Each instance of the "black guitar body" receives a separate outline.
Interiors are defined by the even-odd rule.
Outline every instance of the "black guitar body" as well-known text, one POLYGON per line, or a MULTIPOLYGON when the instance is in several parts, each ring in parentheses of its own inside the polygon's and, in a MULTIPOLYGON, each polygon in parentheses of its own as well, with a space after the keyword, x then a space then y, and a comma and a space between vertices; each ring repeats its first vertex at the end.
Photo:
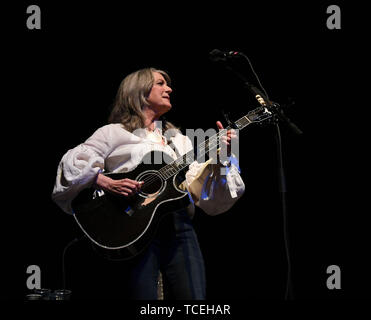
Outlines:
POLYGON ((72 202, 72 206, 77 223, 87 236, 95 245, 96 249, 110 259, 124 260, 134 257, 145 249, 152 240, 161 218, 167 214, 188 206, 190 202, 187 192, 177 188, 183 180, 182 171, 167 179, 160 170, 165 164, 174 161, 165 152, 153 151, 145 155, 141 164, 132 171, 123 173, 111 173, 105 174, 113 179, 122 179, 127 178, 138 181, 145 181, 140 192, 130 197, 119 196, 91 188, 83 190, 72 202))

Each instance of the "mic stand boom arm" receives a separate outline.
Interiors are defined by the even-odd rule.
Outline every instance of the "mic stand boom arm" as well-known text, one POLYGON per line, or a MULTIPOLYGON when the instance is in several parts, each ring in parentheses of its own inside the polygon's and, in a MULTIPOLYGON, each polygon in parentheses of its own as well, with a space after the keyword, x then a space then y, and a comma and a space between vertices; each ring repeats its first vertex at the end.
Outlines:
POLYGON ((280 105, 271 101, 257 88, 248 82, 245 76, 244 76, 239 72, 226 65, 224 67, 230 71, 243 81, 245 86, 254 96, 261 105, 268 108, 270 112, 272 112, 275 116, 289 127, 295 134, 300 135, 304 133, 285 115, 280 105))
POLYGON ((285 296, 285 300, 289 299, 292 300, 294 296, 291 275, 291 263, 289 246, 287 214, 287 204, 286 195, 287 191, 285 174, 283 162, 282 145, 280 129, 278 120, 288 125, 294 133, 300 135, 303 133, 283 112, 282 108, 278 104, 271 101, 257 88, 249 83, 245 77, 239 72, 226 65, 224 66, 226 68, 242 80, 244 84, 262 106, 266 108, 275 115, 273 117, 276 130, 277 165, 278 180, 279 186, 278 186, 280 197, 283 220, 283 225, 284 243, 286 251, 286 256, 288 268, 287 271, 287 278, 285 296))

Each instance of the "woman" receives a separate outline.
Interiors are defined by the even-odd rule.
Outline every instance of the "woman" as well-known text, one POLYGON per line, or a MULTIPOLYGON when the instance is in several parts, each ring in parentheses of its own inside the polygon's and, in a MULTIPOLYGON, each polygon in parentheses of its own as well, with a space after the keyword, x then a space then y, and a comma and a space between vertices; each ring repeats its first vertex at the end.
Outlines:
MULTIPOLYGON (((114 180, 102 174, 103 170, 110 172, 125 172, 134 168, 143 160, 143 155, 152 150, 157 150, 165 152, 175 159, 191 150, 192 144, 189 138, 183 135, 170 122, 165 122, 163 129, 174 134, 165 137, 159 125, 161 116, 171 109, 170 95, 172 91, 170 87, 170 78, 166 72, 152 68, 147 68, 132 73, 125 78, 120 85, 112 112, 109 119, 109 124, 98 129, 87 141, 68 151, 63 157, 59 165, 52 199, 66 212, 73 214, 71 203, 80 191, 91 186, 125 197, 129 197, 140 190, 141 182, 128 179, 114 180), (170 143, 176 148, 171 148, 170 143)), ((165 297, 176 299, 206 299, 204 264, 196 235, 192 226, 191 220, 194 210, 194 203, 207 213, 213 215, 227 211, 244 192, 244 184, 239 174, 237 161, 231 155, 228 160, 234 160, 224 164, 228 168, 226 176, 219 174, 223 164, 204 165, 195 161, 190 165, 186 175, 186 186, 189 190, 191 203, 187 209, 181 208, 162 220, 155 238, 143 254, 134 262, 130 278, 132 299, 157 299, 157 282, 159 271, 162 271, 165 293, 165 297)), ((225 142, 230 156, 231 138, 236 138, 233 132, 228 131, 225 142)), ((217 125, 220 130, 224 127, 218 120, 217 125)))

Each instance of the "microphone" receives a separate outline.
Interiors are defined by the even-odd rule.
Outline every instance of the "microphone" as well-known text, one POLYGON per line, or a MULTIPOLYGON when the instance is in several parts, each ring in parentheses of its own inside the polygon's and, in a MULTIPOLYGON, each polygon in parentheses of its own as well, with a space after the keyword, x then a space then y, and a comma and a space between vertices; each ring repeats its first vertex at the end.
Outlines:
MULTIPOLYGON (((226 68, 239 77, 253 94, 254 96, 261 106, 266 107, 268 103, 270 103, 263 93, 254 86, 250 84, 244 76, 239 72, 227 66, 226 67, 226 68)), ((251 64, 249 60, 244 54, 237 51, 222 51, 217 49, 213 49, 209 54, 210 59, 215 62, 220 61, 226 62, 229 59, 233 59, 237 57, 243 56, 246 57, 251 67, 252 68, 251 64)), ((255 73, 253 69, 252 69, 254 73, 255 73)))
POLYGON ((227 61, 228 59, 232 59, 241 56, 241 53, 236 51, 222 51, 217 49, 213 49, 209 54, 210 59, 215 62, 220 61, 227 61))

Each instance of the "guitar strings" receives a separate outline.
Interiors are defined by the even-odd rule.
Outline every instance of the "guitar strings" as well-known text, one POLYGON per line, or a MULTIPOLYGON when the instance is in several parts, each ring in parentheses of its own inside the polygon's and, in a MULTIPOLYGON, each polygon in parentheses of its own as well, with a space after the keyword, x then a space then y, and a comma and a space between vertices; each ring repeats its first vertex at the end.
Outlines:
MULTIPOLYGON (((178 164, 184 165, 183 164, 189 165, 188 161, 188 155, 192 152, 190 151, 167 165, 163 167, 157 171, 159 173, 160 177, 154 174, 148 178, 144 178, 143 180, 139 180, 144 182, 142 186, 149 186, 162 179, 166 181, 167 180, 178 173, 186 167, 179 169, 173 173, 169 170, 177 170, 171 165, 175 163, 180 159, 183 161, 178 164), (168 176, 166 175, 171 174, 168 176)), ((217 142, 214 146, 206 145, 207 142, 212 141, 218 141, 219 137, 224 135, 227 131, 231 129, 229 126, 226 128, 221 130, 216 134, 212 136, 206 141, 200 144, 198 149, 202 154, 205 150, 209 151, 217 147, 217 142)))
MULTIPOLYGON (((177 159, 171 163, 158 170, 159 176, 155 174, 147 178, 141 180, 139 180, 144 182, 142 186, 147 186, 147 187, 157 182, 157 181, 162 179, 166 181, 167 180, 178 173, 182 170, 188 165, 190 164, 189 157, 188 157, 191 152, 189 152, 177 159), (178 166, 181 165, 180 169, 175 169, 173 165, 175 163, 177 167, 178 166), (182 159, 181 163, 178 159, 182 159), (172 170, 175 171, 175 172, 170 171, 172 170), (183 167, 181 166, 186 165, 183 167)), ((207 147, 206 146, 201 148, 200 147, 200 151, 204 151, 207 147)), ((217 146, 213 146, 212 148, 213 148, 217 146)), ((211 137, 210 140, 212 139, 211 137)), ((193 161, 193 156, 192 159, 193 161)))
MULTIPOLYGON (((188 161, 188 154, 192 153, 190 151, 157 171, 159 173, 160 177, 156 175, 151 176, 140 181, 144 182, 142 186, 147 186, 151 185, 160 179, 167 180, 178 173, 186 167, 186 166, 177 170, 176 170, 172 164, 178 165, 177 162, 180 159, 182 159, 181 165, 185 164, 189 165, 188 161), (175 173, 171 172, 171 170, 175 170, 175 173), (166 175, 171 174, 168 176, 166 175)), ((226 132, 232 128, 229 126, 221 130, 216 134, 212 136, 206 141, 202 143, 197 147, 202 154, 208 148, 207 152, 217 147, 217 144, 210 148, 210 144, 206 145, 209 141, 220 141, 213 138, 218 138, 226 133, 226 132)), ((241 118, 235 122, 238 128, 243 128, 247 125, 252 123, 256 121, 250 119, 249 116, 258 114, 258 111, 264 110, 260 107, 257 108, 247 113, 247 115, 241 118)))
MULTIPOLYGON (((146 179, 140 180, 144 182, 142 186, 148 186, 153 184, 159 179, 167 180, 178 173, 187 166, 177 170, 171 165, 175 163, 180 159, 183 161, 178 164, 191 164, 186 161, 189 153, 192 152, 188 152, 171 163, 163 167, 157 171, 160 176, 160 178, 156 175, 150 177, 146 179), (175 173, 171 172, 171 170, 175 170, 175 173), (169 172, 171 175, 167 176, 169 172)), ((206 143, 210 141, 219 141, 213 138, 218 138, 226 133, 226 132, 232 128, 229 126, 221 130, 216 134, 212 136, 206 141, 202 143, 197 147, 202 154, 209 147, 208 152, 218 146, 217 145, 210 148, 210 144, 206 147, 206 143)), ((252 110, 245 116, 236 121, 237 127, 244 127, 252 122, 248 117, 248 115, 256 114, 256 110, 252 110)))

